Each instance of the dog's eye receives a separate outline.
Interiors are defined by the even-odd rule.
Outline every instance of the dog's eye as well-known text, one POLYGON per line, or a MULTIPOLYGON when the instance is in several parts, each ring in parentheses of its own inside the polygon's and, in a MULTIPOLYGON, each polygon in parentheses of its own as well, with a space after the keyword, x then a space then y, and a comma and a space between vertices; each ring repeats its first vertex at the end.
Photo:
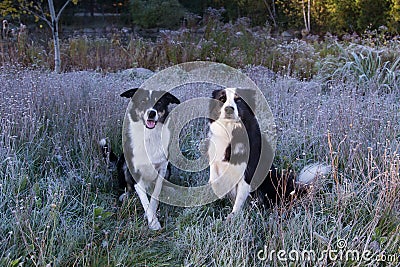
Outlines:
POLYGON ((239 102, 243 100, 237 95, 235 95, 234 100, 235 102, 239 102))
POLYGON ((217 99, 222 102, 225 102, 226 100, 226 96, 224 95, 221 96, 217 99))

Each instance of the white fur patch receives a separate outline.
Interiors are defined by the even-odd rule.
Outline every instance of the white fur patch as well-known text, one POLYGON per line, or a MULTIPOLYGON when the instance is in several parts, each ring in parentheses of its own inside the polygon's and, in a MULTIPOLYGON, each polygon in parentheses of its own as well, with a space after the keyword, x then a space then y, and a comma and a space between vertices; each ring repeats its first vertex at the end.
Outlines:
POLYGON ((103 138, 99 141, 99 145, 103 147, 104 146, 106 145, 106 140, 107 139, 103 138))
POLYGON ((135 170, 147 175, 144 179, 149 179, 150 181, 155 180, 157 176, 154 172, 156 166, 166 165, 168 163, 167 159, 168 155, 168 146, 170 138, 170 130, 163 124, 159 123, 152 129, 147 129, 142 122, 134 122, 129 118, 130 121, 128 133, 132 141, 130 145, 133 155, 132 164, 135 170))
POLYGON ((331 170, 331 166, 329 166, 325 164, 318 163, 314 163, 306 166, 302 169, 297 179, 296 183, 304 185, 309 185, 313 183, 318 176, 323 176, 328 174, 331 170))
POLYGON ((225 90, 226 96, 226 100, 223 106, 222 105, 220 119, 225 119, 226 117, 225 111, 225 107, 231 106, 234 110, 234 118, 235 120, 239 120, 238 109, 235 101, 236 89, 237 88, 226 88, 225 90))
POLYGON ((131 142, 129 145, 134 157, 130 159, 135 172, 139 172, 141 176, 134 186, 145 212, 147 219, 149 228, 153 230, 159 230, 161 227, 156 215, 158 204, 158 200, 161 190, 163 179, 166 173, 168 162, 168 147, 170 140, 170 132, 167 125, 162 123, 157 123, 153 129, 146 128, 142 121, 134 122, 129 115, 129 122, 127 134, 129 135, 131 142), (147 190, 150 184, 156 180, 154 190, 149 200, 147 194, 147 190))
MULTIPOLYGON (((215 194, 220 198, 221 198, 228 194, 235 199, 238 191, 238 185, 244 182, 244 173, 247 166, 247 163, 234 164, 224 161, 226 148, 231 144, 233 130, 238 127, 242 127, 242 125, 239 121, 237 106, 235 102, 235 96, 236 88, 227 88, 225 90, 227 99, 221 109, 221 114, 219 118, 210 124, 208 153, 210 168, 210 177, 209 182, 215 194), (225 114, 225 107, 230 106, 234 108, 235 119, 226 119, 225 114)), ((232 147, 234 154, 243 153, 245 150, 244 144, 238 143, 232 147)))
POLYGON ((232 198, 236 198, 236 188, 237 184, 244 180, 244 172, 246 168, 247 164, 243 163, 238 165, 234 165, 227 162, 220 161, 218 162, 214 162, 210 167, 210 176, 209 183, 210 183, 214 193, 220 198, 225 197, 228 193, 232 198))
POLYGON ((233 154, 244 154, 246 150, 245 147, 246 146, 242 143, 238 143, 234 145, 233 154))

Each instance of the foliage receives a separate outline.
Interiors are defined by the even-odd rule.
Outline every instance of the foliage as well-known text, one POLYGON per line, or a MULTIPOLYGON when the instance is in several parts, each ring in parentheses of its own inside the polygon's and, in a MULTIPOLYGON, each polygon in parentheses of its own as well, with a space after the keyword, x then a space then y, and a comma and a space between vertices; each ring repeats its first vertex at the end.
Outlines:
MULTIPOLYGON (((130 10, 131 21, 135 24, 145 28, 161 27, 166 28, 175 28, 180 25, 186 11, 203 16, 208 8, 220 9, 224 7, 223 22, 233 22, 242 16, 251 18, 251 26, 258 26, 271 25, 274 30, 284 31, 290 29, 300 30, 305 28, 303 14, 303 4, 307 5, 308 1, 287 0, 220 0, 216 1, 210 0, 191 1, 185 0, 140 0, 108 1, 81 1, 78 7, 93 15, 95 8, 99 12, 121 12, 125 14, 130 10)), ((311 27, 312 33, 323 34, 328 31, 338 35, 355 32, 360 34, 367 30, 377 29, 381 26, 386 26, 390 33, 397 34, 400 23, 400 0, 384 0, 380 1, 370 0, 312 0, 311 5, 311 27)), ((26 12, 21 4, 26 6, 37 13, 42 10, 35 8, 40 6, 45 7, 46 1, 6 0, 0 3, 1 16, 6 16, 10 15, 19 16, 26 12)), ((55 1, 56 9, 62 8, 62 1, 55 1)), ((71 17, 73 12, 67 12, 71 17)), ((125 21, 125 16, 120 18, 125 21)), ((74 19, 70 17, 69 22, 74 19)))
MULTIPOLYGON (((52 32, 54 45, 54 66, 55 72, 60 73, 61 69, 59 37, 58 23, 61 15, 70 2, 77 4, 78 0, 66 0, 56 14, 53 0, 44 1, 46 0, 36 1, 22 0, 18 0, 18 7, 20 8, 15 11, 18 12, 25 12, 29 15, 35 16, 36 20, 40 19, 46 22, 50 28, 52 32)), ((12 2, 8 3, 6 4, 13 4, 12 2)))
MULTIPOLYGON (((312 32, 321 34, 329 31, 336 34, 341 34, 355 31, 361 33, 367 29, 376 29, 381 26, 385 26, 389 28, 392 33, 397 33, 400 20, 399 11, 399 0, 386 0, 382 1, 366 0, 315 0, 311 2, 311 26, 312 32)), ((281 31, 288 29, 300 29, 305 28, 302 8, 305 1, 291 0, 287 1, 283 0, 265 0, 261 1, 253 0, 247 0, 227 1, 222 0, 218 1, 200 1, 201 5, 194 8, 192 2, 182 1, 183 5, 193 12, 203 14, 205 7, 221 8, 225 8, 226 12, 224 15, 225 21, 233 21, 244 16, 251 18, 253 25, 278 25, 281 31)))
POLYGON ((132 22, 136 25, 146 28, 153 28, 158 27, 171 28, 179 26, 180 22, 184 15, 184 9, 177 0, 131 0, 131 4, 132 22))
POLYGON ((384 92, 399 91, 400 77, 400 58, 398 54, 390 55, 384 50, 380 50, 369 47, 357 45, 352 45, 345 47, 338 44, 340 54, 335 56, 329 56, 321 61, 319 75, 326 81, 339 81, 337 80, 346 81, 351 80, 353 83, 356 82, 356 90, 368 90, 384 92))
MULTIPOLYGON (((358 30, 357 25, 357 19, 359 16, 359 10, 357 7, 357 2, 352 0, 334 1, 330 0, 327 7, 331 10, 327 15, 327 19, 332 23, 326 25, 327 30, 334 32, 340 32, 344 31, 349 32, 353 32, 358 30)), ((326 23, 328 21, 322 21, 322 23, 326 23)))
MULTIPOLYGON (((366 52, 372 49, 378 53, 382 63, 375 65, 380 70, 385 63, 389 70, 394 69, 393 75, 397 75, 398 64, 396 64, 400 47, 397 39, 387 40, 385 28, 374 31, 369 31, 363 36, 352 35, 344 36, 341 45, 337 45, 337 37, 332 35, 325 35, 325 42, 316 42, 312 39, 284 41, 270 36, 269 27, 262 28, 255 31, 251 30, 251 20, 243 18, 233 23, 222 23, 224 10, 208 9, 200 23, 203 32, 194 34, 191 30, 187 29, 176 31, 161 30, 160 37, 155 40, 144 39, 133 35, 126 35, 121 32, 114 32, 107 38, 92 38, 85 36, 78 36, 61 41, 61 49, 62 71, 81 70, 87 70, 116 71, 132 67, 142 67, 154 70, 184 62, 199 60, 205 60, 221 62, 239 68, 244 68, 249 65, 262 65, 280 74, 289 75, 303 79, 310 79, 316 74, 334 79, 341 78, 336 75, 343 65, 347 66, 355 59, 342 51, 353 51, 357 46, 359 51, 354 51, 357 55, 362 50, 366 52)), ((16 63, 33 68, 54 68, 54 61, 52 55, 53 47, 51 43, 40 44, 26 35, 20 35, 16 42, 9 42, 8 47, 9 52, 2 55, 2 64, 16 63)))
MULTIPOLYGON (((324 32, 329 31, 338 34, 355 31, 361 33, 368 29, 376 29, 383 25, 389 27, 395 32, 398 31, 394 26, 399 20, 396 17, 396 12, 395 8, 391 8, 397 0, 386 0, 382 1, 366 0, 361 0, 357 1, 351 0, 330 0, 326 1, 318 0, 312 1, 312 25, 311 29, 316 29, 317 32, 324 32)), ((301 13, 301 6, 298 1, 282 1, 278 0, 277 5, 283 14, 288 27, 298 28, 302 26, 301 13)))
POLYGON ((388 18, 390 18, 389 12, 390 10, 390 6, 394 0, 383 0, 379 1, 369 0, 357 0, 359 11, 359 16, 357 20, 357 27, 358 31, 360 31, 371 28, 376 29, 382 26, 388 26, 388 18))
POLYGON ((16 16, 18 16, 18 10, 16 6, 14 4, 15 1, 11 0, 4 0, 0 2, 0 16, 5 17, 9 15, 16 16))
MULTIPOLYGON (((192 34, 189 30, 173 31, 163 31, 158 39, 154 41, 134 36, 130 36, 124 41, 125 36, 119 33, 115 33, 109 38, 101 38, 93 39, 86 37, 78 37, 65 40, 61 43, 62 71, 95 69, 106 71, 115 71, 135 66, 145 67, 153 70, 158 68, 189 61, 202 60, 215 61, 225 63, 234 67, 244 67, 249 64, 263 65, 274 71, 303 78, 310 78, 314 73, 314 65, 319 56, 312 44, 297 39, 287 43, 270 37, 268 28, 255 32, 249 30, 250 24, 249 19, 244 18, 234 23, 221 23, 223 10, 210 9, 204 16, 202 23, 204 31, 202 34, 192 34)), ((28 42, 20 45, 26 48, 22 54, 15 53, 6 55, 5 61, 19 63, 37 67, 53 68, 51 45, 47 48, 31 42, 28 42)))

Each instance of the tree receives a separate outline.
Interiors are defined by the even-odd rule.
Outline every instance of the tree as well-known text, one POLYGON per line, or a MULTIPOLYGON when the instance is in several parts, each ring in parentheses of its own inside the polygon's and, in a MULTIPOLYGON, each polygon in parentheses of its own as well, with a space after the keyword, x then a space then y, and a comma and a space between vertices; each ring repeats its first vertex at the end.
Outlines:
POLYGON ((54 71, 57 73, 61 73, 61 65, 60 48, 58 23, 62 13, 71 1, 72 2, 77 5, 78 0, 67 0, 61 7, 58 12, 56 12, 53 0, 47 0, 47 6, 45 0, 35 1, 19 0, 20 6, 22 9, 32 14, 36 17, 46 22, 50 28, 52 32, 54 47, 54 59, 55 67, 54 71))
POLYGON ((305 2, 306 0, 301 0, 302 8, 304 23, 306 32, 309 33, 311 30, 311 0, 307 0, 307 13, 306 11, 305 2))
POLYGON ((393 0, 393 1, 390 12, 390 22, 389 26, 391 31, 396 33, 399 34, 400 24, 400 0, 393 0))
POLYGON ((133 23, 140 26, 144 28, 155 28, 159 27, 172 28, 178 26, 185 13, 184 9, 178 0, 131 0, 130 3, 132 18, 133 23))
POLYGON ((390 9, 391 1, 387 0, 382 0, 378 1, 374 0, 361 0, 357 1, 360 12, 357 22, 359 31, 363 31, 367 29, 367 28, 376 29, 383 25, 387 25, 389 16, 388 16, 390 9))
POLYGON ((359 9, 356 1, 352 0, 328 0, 327 9, 328 7, 328 21, 325 22, 325 28, 335 33, 352 32, 357 31, 357 20, 359 16, 359 9))
POLYGON ((278 27, 277 20, 277 16, 275 0, 267 1, 268 0, 263 0, 263 2, 268 12, 268 14, 269 18, 272 23, 274 29, 275 31, 278 27))
POLYGON ((10 14, 14 16, 18 16, 18 11, 13 2, 15 1, 11 0, 5 0, 0 2, 0 15, 1 17, 5 17, 10 14))

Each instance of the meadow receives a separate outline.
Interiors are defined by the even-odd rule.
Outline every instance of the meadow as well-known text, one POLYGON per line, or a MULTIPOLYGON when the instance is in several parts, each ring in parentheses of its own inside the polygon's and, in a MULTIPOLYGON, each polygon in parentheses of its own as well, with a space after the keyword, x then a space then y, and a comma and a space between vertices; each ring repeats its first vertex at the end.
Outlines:
MULTIPOLYGON (((0 71, 0 115, 0 266, 398 266, 400 262, 400 155, 400 63, 398 42, 369 41, 345 42, 330 39, 320 42, 299 41, 266 43, 261 53, 258 37, 246 38, 232 29, 231 35, 237 42, 222 48, 226 51, 215 51, 228 31, 218 33, 220 40, 206 41, 199 47, 198 42, 189 49, 186 41, 176 42, 177 38, 192 38, 184 33, 178 36, 171 34, 162 39, 172 44, 160 45, 138 39, 142 43, 131 45, 132 51, 120 44, 113 57, 84 57, 85 38, 81 47, 74 50, 78 54, 68 60, 81 59, 82 66, 66 61, 65 66, 75 66, 60 75, 49 71, 52 63, 37 66, 19 61, 19 66, 4 64, 0 71), (123 69, 135 65, 158 70, 180 62, 199 59, 224 62, 238 68, 254 80, 267 99, 278 127, 278 144, 275 162, 279 167, 299 170, 308 163, 318 161, 332 165, 332 174, 318 180, 309 194, 286 205, 279 205, 266 210, 252 202, 248 203, 243 212, 230 221, 224 221, 232 206, 228 200, 221 200, 201 207, 183 208, 160 204, 159 215, 163 230, 154 232, 147 229, 142 208, 136 194, 123 203, 119 202, 115 174, 109 171, 99 151, 98 141, 106 136, 116 151, 120 153, 122 121, 127 102, 118 96, 123 91, 139 85, 149 76, 127 71, 116 71, 112 64, 119 64, 118 50, 131 55, 129 65, 118 65, 123 69), (101 60, 103 65, 91 68, 86 58, 101 60), (313 251, 316 256, 308 260, 300 258, 303 251, 313 251), (215 57, 202 57, 200 51, 213 52, 215 57), (335 251, 333 258, 327 251, 335 251)), ((189 178, 171 177, 176 180, 189 178)))

